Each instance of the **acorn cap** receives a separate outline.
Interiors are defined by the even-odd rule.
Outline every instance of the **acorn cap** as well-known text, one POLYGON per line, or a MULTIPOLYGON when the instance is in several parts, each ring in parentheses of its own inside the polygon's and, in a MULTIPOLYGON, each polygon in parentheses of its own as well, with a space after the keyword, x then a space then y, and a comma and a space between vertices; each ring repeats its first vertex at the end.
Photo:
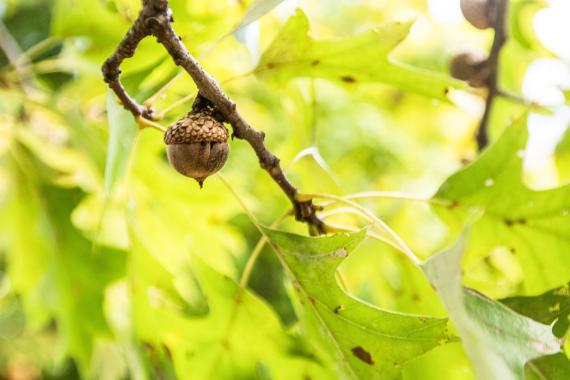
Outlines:
POLYGON ((182 174, 195 179, 202 186, 205 179, 221 169, 229 156, 228 131, 221 122, 212 117, 210 113, 200 112, 191 113, 167 128, 164 137, 164 141, 167 145, 167 156, 172 167, 182 174))
POLYGON ((227 141, 229 135, 227 130, 223 124, 208 114, 204 113, 189 113, 187 116, 179 120, 168 128, 164 136, 164 141, 167 145, 176 144, 186 144, 196 142, 223 142, 227 141))

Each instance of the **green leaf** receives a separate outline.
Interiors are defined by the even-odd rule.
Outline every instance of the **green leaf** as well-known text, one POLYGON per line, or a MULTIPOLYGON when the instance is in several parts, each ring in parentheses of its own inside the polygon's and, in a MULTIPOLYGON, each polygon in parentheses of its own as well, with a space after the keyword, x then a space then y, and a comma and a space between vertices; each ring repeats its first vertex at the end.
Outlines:
POLYGON ((534 360, 528 363, 526 369, 526 380, 562 380, 570 378, 570 360, 562 353, 543 357, 534 360))
POLYGON ((98 1, 92 2, 89 7, 85 7, 74 0, 55 0, 53 7, 52 26, 52 37, 57 37, 61 38, 82 36, 87 40, 89 49, 98 53, 104 51, 110 54, 112 47, 117 44, 117 37, 127 32, 129 26, 127 20, 122 19, 118 13, 114 13, 110 9, 106 8, 104 2, 98 1), (100 20, 105 20, 104 24, 100 20))
POLYGON ((253 294, 240 288, 232 279, 216 271, 199 258, 193 256, 191 266, 181 267, 174 273, 167 271, 162 266, 139 238, 139 232, 132 231, 133 253, 130 265, 130 279, 133 295, 133 312, 136 336, 141 340, 154 346, 166 345, 171 353, 177 377, 183 379, 221 379, 253 378, 260 374, 259 363, 264 363, 264 376, 275 379, 308 378, 330 378, 330 374, 314 361, 299 355, 292 354, 295 348, 293 340, 285 331, 277 316, 269 306, 253 294), (187 277, 197 278, 200 289, 208 303, 208 311, 202 315, 189 315, 185 295, 188 288, 182 285, 187 277))
POLYGON ((429 259, 422 267, 449 312, 450 318, 459 332, 466 352, 472 363, 476 374, 481 379, 524 380, 524 366, 527 361, 542 356, 560 352, 560 343, 552 334, 549 326, 538 323, 515 312, 475 291, 462 287, 460 264, 467 240, 464 232, 454 246, 429 259))
POLYGON ((446 202, 448 206, 435 206, 439 214, 452 229, 458 230, 469 213, 475 209, 482 213, 481 218, 474 224, 473 233, 466 255, 467 281, 475 281, 479 289, 486 286, 489 291, 502 290, 502 298, 516 291, 528 294, 534 294, 566 284, 570 279, 570 203, 570 185, 548 190, 538 191, 527 188, 522 177, 522 165, 527 137, 526 116, 507 128, 502 137, 476 160, 447 179, 433 199, 446 202), (503 282, 497 289, 497 281, 503 282))
POLYGON ((511 36, 522 46, 527 49, 536 51, 546 53, 546 49, 542 45, 533 27, 533 18, 538 11, 547 7, 548 6, 548 2, 540 0, 524 0, 520 1, 513 1, 509 12, 510 14, 509 20, 511 36))
POLYGON ((554 321, 553 330, 554 334, 559 337, 563 337, 566 333, 570 325, 570 283, 565 286, 555 289, 549 291, 537 296, 527 297, 514 297, 501 300, 502 303, 519 313, 542 323, 551 325, 554 321))
POLYGON ((38 180, 33 173, 45 171, 43 164, 22 146, 17 146, 13 153, 18 166, 14 166, 14 196, 9 208, 9 215, 13 220, 10 230, 11 239, 14 243, 8 253, 8 273, 14 284, 14 290, 23 297, 29 327, 40 328, 50 320, 54 320, 58 333, 58 343, 56 351, 60 360, 69 356, 75 358, 82 373, 88 370, 96 338, 110 334, 101 308, 106 285, 125 274, 125 252, 101 247, 94 253, 91 243, 72 225, 70 215, 85 194, 77 188, 63 188, 54 186, 49 178, 38 180))
POLYGON ((317 40, 309 37, 309 22, 305 14, 299 9, 296 14, 289 19, 262 56, 255 71, 260 77, 280 82, 296 77, 304 77, 323 78, 349 85, 360 83, 384 83, 396 86, 401 90, 414 92, 438 99, 446 99, 450 88, 466 88, 465 84, 448 77, 393 61, 388 55, 408 35, 412 22, 394 22, 383 25, 377 29, 352 37, 330 40, 317 40))
POLYGON ((135 141, 138 129, 133 116, 118 103, 113 93, 109 89, 107 99, 107 110, 109 125, 109 139, 105 175, 105 195, 108 196, 120 179, 124 176, 135 141))
POLYGON ((450 340, 447 328, 447 319, 423 317, 389 312, 363 303, 350 296, 339 287, 335 278, 336 269, 340 264, 356 247, 365 236, 365 230, 358 233, 311 238, 264 228, 266 233, 289 271, 297 297, 300 317, 318 352, 325 354, 325 360, 336 367, 346 378, 361 379, 400 379, 402 367, 405 363, 450 340))
POLYGON ((570 105, 570 89, 562 89, 562 92, 564 96, 565 103, 566 105, 570 105))
POLYGON ((154 93, 163 85, 170 80, 177 74, 177 69, 163 80, 151 88, 145 90, 141 89, 141 85, 145 80, 149 76, 166 61, 170 57, 165 53, 164 53, 144 67, 126 73, 121 77, 121 81, 128 94, 135 94, 134 97, 138 102, 142 102, 152 95, 154 93))
MULTIPOLYGON (((570 179, 570 129, 567 129, 562 138, 558 144, 556 148, 555 155, 555 161, 559 176, 561 182, 568 182, 570 179)), ((570 92, 567 93, 570 95, 570 92)))

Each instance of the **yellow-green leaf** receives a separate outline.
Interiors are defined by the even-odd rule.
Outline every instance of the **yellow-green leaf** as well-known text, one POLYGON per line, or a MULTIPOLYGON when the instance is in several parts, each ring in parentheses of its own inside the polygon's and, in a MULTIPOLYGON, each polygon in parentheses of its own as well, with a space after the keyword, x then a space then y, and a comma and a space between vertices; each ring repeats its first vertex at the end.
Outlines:
POLYGON ((338 285, 334 275, 339 264, 349 255, 365 236, 365 230, 358 233, 311 238, 265 228, 265 231, 289 272, 297 298, 299 312, 305 331, 311 338, 311 342, 319 353, 339 371, 345 378, 370 380, 377 379, 400 379, 402 367, 405 363, 450 340, 446 319, 394 313, 361 302, 345 293, 338 285))
POLYGON ((485 291, 496 289, 496 281, 502 281, 501 293, 496 296, 507 296, 515 291, 529 294, 542 292, 567 283, 570 278, 570 186, 538 191, 528 188, 523 181, 522 167, 527 137, 526 116, 507 128, 502 137, 476 160, 447 179, 434 197, 435 200, 447 202, 447 206, 435 206, 439 214, 452 229, 459 229, 467 215, 475 209, 482 213, 481 218, 474 224, 472 237, 466 254, 467 282, 485 291))
POLYGON ((316 40, 309 36, 309 22, 305 14, 299 9, 286 23, 262 56, 254 73, 265 79, 280 82, 296 77, 304 77, 323 78, 349 85, 361 83, 383 83, 396 86, 401 90, 414 92, 438 99, 446 99, 450 88, 465 88, 465 84, 445 76, 398 62, 390 58, 390 54, 395 47, 406 38, 413 22, 392 22, 381 26, 376 29, 356 36, 329 40, 316 40))

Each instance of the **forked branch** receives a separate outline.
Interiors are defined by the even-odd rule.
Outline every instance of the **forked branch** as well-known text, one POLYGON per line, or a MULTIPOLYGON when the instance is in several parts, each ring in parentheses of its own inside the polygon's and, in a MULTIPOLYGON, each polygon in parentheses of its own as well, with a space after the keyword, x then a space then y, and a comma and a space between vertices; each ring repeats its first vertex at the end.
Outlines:
POLYGON ((125 108, 137 118, 142 118, 150 121, 154 120, 152 109, 138 104, 126 91, 120 81, 120 65, 125 59, 133 56, 141 40, 148 36, 155 36, 158 42, 164 46, 176 65, 181 66, 192 78, 198 88, 199 96, 207 99, 232 127, 234 137, 247 141, 251 146, 257 155, 262 168, 266 170, 287 196, 292 203, 297 220, 308 223, 311 233, 316 234, 324 233, 324 224, 316 214, 317 210, 312 201, 301 201, 297 200, 298 190, 288 179, 282 169, 278 158, 267 149, 264 142, 265 134, 251 127, 239 113, 235 104, 221 89, 216 80, 207 73, 187 50, 172 27, 174 20, 167 0, 143 0, 143 7, 138 17, 113 54, 107 59, 102 68, 105 81, 116 94, 125 108))

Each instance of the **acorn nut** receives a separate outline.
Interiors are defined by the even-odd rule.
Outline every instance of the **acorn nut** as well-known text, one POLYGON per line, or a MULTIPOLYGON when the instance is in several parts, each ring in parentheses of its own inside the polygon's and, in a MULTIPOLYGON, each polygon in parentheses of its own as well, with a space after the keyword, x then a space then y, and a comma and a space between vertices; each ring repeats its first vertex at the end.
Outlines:
POLYGON ((466 20, 475 27, 479 29, 486 29, 490 27, 492 23, 492 16, 494 11, 495 5, 495 0, 461 0, 460 3, 461 10, 466 20))
POLYGON ((482 55, 468 52, 455 55, 450 62, 450 73, 454 78, 466 81, 473 87, 484 87, 488 81, 490 73, 487 57, 482 55))
POLYGON ((221 169, 229 156, 228 132, 222 123, 206 112, 191 112, 185 117, 179 120, 168 128, 164 136, 164 141, 167 145, 167 153, 170 164, 180 173, 186 176, 194 178, 202 186, 204 180, 221 169))

